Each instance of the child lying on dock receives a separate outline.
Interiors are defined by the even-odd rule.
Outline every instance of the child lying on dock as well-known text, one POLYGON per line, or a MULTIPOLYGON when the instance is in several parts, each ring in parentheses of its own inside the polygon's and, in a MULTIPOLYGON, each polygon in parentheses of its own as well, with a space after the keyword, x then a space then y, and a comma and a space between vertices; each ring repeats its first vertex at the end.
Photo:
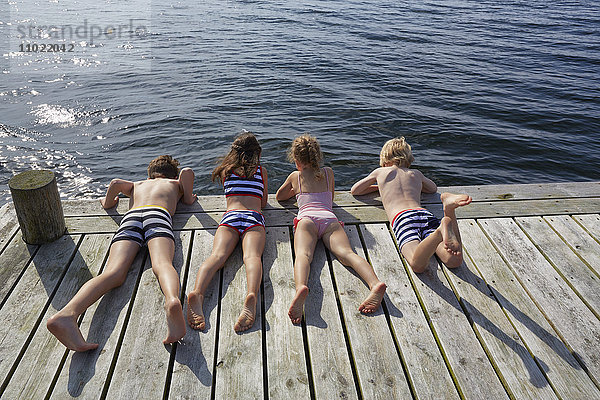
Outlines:
POLYGON ((318 239, 322 239, 324 244, 342 264, 352 267, 369 286, 370 293, 358 308, 360 312, 368 314, 375 312, 381 303, 386 290, 386 285, 378 279, 372 267, 366 260, 355 253, 352 249, 342 224, 333 213, 332 206, 334 191, 334 171, 328 167, 321 168, 322 155, 318 141, 310 135, 302 135, 294 140, 289 153, 289 160, 295 163, 297 170, 291 173, 276 193, 276 198, 280 201, 285 200, 295 195, 297 200, 299 209, 298 216, 294 220, 294 248, 295 252, 294 273, 296 292, 288 313, 293 324, 301 323, 305 301, 309 291, 307 285, 311 262, 318 239))
POLYGON ((358 195, 379 191, 385 211, 391 224, 401 252, 412 268, 417 273, 426 271, 431 255, 436 254, 444 264, 450 268, 456 268, 462 264, 462 245, 455 213, 455 209, 470 203, 473 198, 465 194, 441 193, 444 215, 441 222, 429 211, 421 207, 420 200, 421 193, 436 193, 437 187, 435 183, 426 177, 418 170, 409 168, 414 159, 409 145, 402 136, 385 142, 380 154, 380 167, 371 172, 368 176, 355 183, 351 189, 351 194, 358 195))
POLYGON ((47 321, 47 327, 54 336, 70 350, 79 351, 87 351, 97 348, 98 344, 85 341, 77 325, 77 318, 91 305, 110 290, 123 284, 129 269, 138 251, 145 243, 148 247, 153 271, 158 278, 160 286, 165 296, 165 307, 168 329, 167 336, 162 342, 166 344, 176 342, 185 335, 185 321, 179 296, 179 277, 172 264, 175 246, 172 225, 172 216, 180 199, 187 204, 195 203, 196 197, 192 192, 194 179, 194 173, 190 168, 185 168, 179 172, 178 161, 167 155, 163 155, 151 161, 148 167, 148 180, 133 182, 114 178, 110 183, 106 196, 101 201, 103 208, 108 209, 117 205, 119 192, 130 198, 130 209, 124 216, 117 231, 112 240, 107 261, 102 273, 86 282, 68 304, 47 321))
POLYGON ((261 210, 266 206, 268 197, 268 181, 266 168, 260 164, 261 147, 255 136, 248 131, 236 137, 228 153, 213 171, 212 180, 218 180, 223 184, 227 208, 215 233, 212 252, 200 267, 197 273, 194 289, 188 294, 187 318, 192 329, 203 330, 207 327, 203 310, 204 296, 216 272, 222 268, 236 247, 238 242, 241 242, 244 264, 246 269, 247 285, 247 294, 237 321, 234 325, 234 330, 239 333, 250 329, 255 322, 257 302, 262 275, 262 256, 266 242, 265 220, 261 210))

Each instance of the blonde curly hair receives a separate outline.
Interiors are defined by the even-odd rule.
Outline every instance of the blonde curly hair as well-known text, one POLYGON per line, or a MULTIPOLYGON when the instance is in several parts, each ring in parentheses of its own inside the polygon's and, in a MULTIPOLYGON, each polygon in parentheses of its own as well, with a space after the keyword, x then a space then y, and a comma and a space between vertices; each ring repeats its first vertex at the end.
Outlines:
POLYGON ((387 141, 383 146, 380 153, 380 167, 390 163, 394 164, 400 167, 404 167, 408 168, 414 160, 411 150, 411 146, 406 141, 404 137, 396 138, 387 141))
POLYGON ((323 155, 321 151, 319 143, 316 138, 308 134, 304 134, 295 138, 288 152, 288 158, 290 162, 297 162, 301 164, 310 166, 314 170, 316 179, 322 179, 323 173, 319 170, 323 160, 323 155))

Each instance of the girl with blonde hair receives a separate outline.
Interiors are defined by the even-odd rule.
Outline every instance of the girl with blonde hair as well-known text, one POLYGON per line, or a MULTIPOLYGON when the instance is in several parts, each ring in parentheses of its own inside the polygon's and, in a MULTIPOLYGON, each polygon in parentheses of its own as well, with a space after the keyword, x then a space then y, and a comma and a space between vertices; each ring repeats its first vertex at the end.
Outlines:
POLYGON ((373 313, 379 307, 387 286, 378 279, 371 265, 363 258, 357 255, 352 249, 342 224, 335 215, 332 209, 334 190, 334 174, 330 167, 321 167, 323 157, 317 139, 306 134, 296 138, 293 142, 287 157, 296 164, 297 171, 292 172, 278 190, 276 196, 277 201, 287 200, 295 194, 300 212, 294 220, 294 248, 295 252, 294 275, 296 292, 288 313, 292 323, 297 324, 301 322, 305 300, 309 291, 307 284, 310 268, 317 240, 322 239, 324 244, 337 258, 341 263, 354 269, 370 288, 370 293, 357 309, 364 313, 373 313))

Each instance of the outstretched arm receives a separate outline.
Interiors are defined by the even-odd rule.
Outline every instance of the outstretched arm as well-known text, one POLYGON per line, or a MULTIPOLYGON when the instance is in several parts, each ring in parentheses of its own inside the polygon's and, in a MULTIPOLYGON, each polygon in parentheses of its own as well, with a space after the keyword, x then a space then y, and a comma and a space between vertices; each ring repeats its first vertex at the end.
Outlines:
POLYGON ((107 192, 106 196, 102 199, 100 201, 104 209, 109 209, 117 205, 119 199, 118 194, 122 192, 125 196, 130 197, 132 193, 134 185, 133 182, 120 179, 113 179, 110 183, 107 192))
POLYGON ((361 195, 373 192, 378 191, 376 170, 374 170, 366 177, 360 180, 353 185, 351 189, 351 194, 356 196, 357 195, 361 195))
POLYGON ((430 179, 422 175, 422 192, 425 193, 436 193, 437 191, 437 185, 430 179))
POLYGON ((183 168, 180 173, 179 178, 180 192, 181 190, 182 196, 181 201, 185 204, 191 204, 195 202, 197 198, 196 194, 193 193, 194 175, 194 171, 190 168, 183 168))
POLYGON ((268 182, 267 169, 262 166, 261 165, 262 175, 264 187, 261 205, 261 208, 263 208, 267 205, 268 199, 268 182))
POLYGON ((276 196, 276 200, 279 201, 287 200, 295 195, 295 192, 293 188, 292 183, 291 176, 292 178, 293 173, 288 176, 286 180, 277 191, 276 196))

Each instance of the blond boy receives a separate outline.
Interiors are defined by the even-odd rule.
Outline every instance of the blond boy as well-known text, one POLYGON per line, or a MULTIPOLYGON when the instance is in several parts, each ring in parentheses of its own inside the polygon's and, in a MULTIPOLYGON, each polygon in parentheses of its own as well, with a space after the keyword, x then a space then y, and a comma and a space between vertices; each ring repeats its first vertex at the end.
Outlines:
POLYGON ((172 225, 172 217, 180 199, 188 205, 196 201, 196 196, 192 193, 194 174, 191 169, 185 168, 179 172, 179 162, 171 157, 164 155, 152 160, 148 167, 148 180, 133 182, 114 178, 110 183, 106 196, 101 201, 103 208, 108 209, 117 205, 119 192, 130 198, 129 202, 130 210, 125 214, 117 231, 112 240, 106 265, 102 273, 86 282, 68 304, 47 321, 47 328, 68 348, 75 351, 85 351, 97 348, 98 344, 85 341, 77 325, 77 318, 91 305, 108 291, 123 284, 133 260, 141 247, 147 244, 153 271, 158 278, 160 286, 165 296, 165 307, 168 329, 167 336, 162 343, 172 343, 182 338, 185 334, 185 322, 179 297, 179 277, 172 264, 175 246, 172 225))
POLYGON ((442 193, 441 198, 444 210, 444 216, 440 222, 430 211, 421 207, 420 200, 421 193, 436 193, 437 185, 417 170, 408 168, 414 160, 410 146, 403 137, 389 140, 384 145, 380 154, 380 167, 373 171, 366 177, 355 183, 351 189, 353 196, 379 191, 386 214, 391 224, 401 252, 412 268, 417 273, 426 271, 431 255, 437 254, 441 261, 452 269, 462 265, 462 246, 455 213, 456 208, 470 203, 473 199, 465 194, 442 193))

